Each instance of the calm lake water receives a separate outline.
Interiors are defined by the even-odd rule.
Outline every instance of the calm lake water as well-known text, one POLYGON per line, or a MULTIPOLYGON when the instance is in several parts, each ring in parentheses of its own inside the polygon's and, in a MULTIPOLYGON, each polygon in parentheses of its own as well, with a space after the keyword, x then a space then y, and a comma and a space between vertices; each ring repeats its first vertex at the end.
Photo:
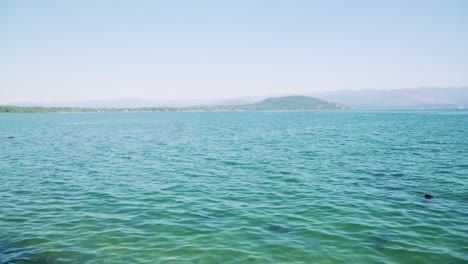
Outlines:
POLYGON ((445 110, 444 111, 242 112, 236 113, 107 113, 73 114, 5 114, 0 116, 0 263, 275 263, 468 263, 468 110, 445 110), (424 200, 425 192, 437 195, 436 199, 424 200))

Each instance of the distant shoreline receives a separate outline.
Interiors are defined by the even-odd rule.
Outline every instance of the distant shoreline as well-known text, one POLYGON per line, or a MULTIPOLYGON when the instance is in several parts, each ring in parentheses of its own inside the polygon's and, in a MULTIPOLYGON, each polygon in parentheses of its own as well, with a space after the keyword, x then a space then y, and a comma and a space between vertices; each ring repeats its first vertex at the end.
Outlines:
POLYGON ((60 111, 38 112, 0 112, 0 115, 5 114, 5 115, 10 114, 16 115, 17 114, 88 114, 111 113, 218 113, 259 112, 271 113, 276 112, 365 112, 369 111, 382 112, 390 111, 394 112, 403 111, 443 111, 441 110, 450 111, 456 110, 459 111, 468 111, 468 109, 446 108, 421 109, 407 108, 393 108, 391 109, 327 109, 305 110, 295 109, 297 110, 180 110, 158 111, 114 111, 110 110, 102 111, 60 111))
MULTIPOLYGON (((81 114, 112 113, 220 113, 227 112, 231 113, 238 112, 307 112, 330 111, 348 111, 352 109, 343 110, 341 109, 325 109, 307 110, 293 109, 291 110, 181 110, 159 111, 60 111, 38 112, 0 112, 0 114, 81 114)), ((355 111, 360 111, 359 109, 355 111)))
POLYGON ((173 112, 224 112, 247 111, 294 111, 317 110, 346 110, 350 108, 345 105, 325 101, 313 97, 301 96, 286 96, 288 97, 269 98, 255 103, 239 105, 196 106, 182 107, 141 107, 133 108, 129 107, 117 108, 107 108, 99 107, 95 108, 77 107, 50 107, 4 106, 0 106, 0 113, 65 113, 88 112, 173 112))

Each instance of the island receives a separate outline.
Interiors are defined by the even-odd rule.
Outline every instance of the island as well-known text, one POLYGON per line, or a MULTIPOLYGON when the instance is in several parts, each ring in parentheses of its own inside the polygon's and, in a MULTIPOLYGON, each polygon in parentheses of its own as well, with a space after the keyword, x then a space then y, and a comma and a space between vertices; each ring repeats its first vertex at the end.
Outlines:
POLYGON ((96 108, 74 107, 55 107, 33 106, 0 106, 0 113, 74 113, 97 112, 208 112, 231 111, 299 111, 322 110, 346 110, 350 107, 342 104, 325 101, 317 98, 305 96, 287 96, 285 97, 273 97, 254 103, 238 105, 220 105, 210 106, 206 105, 186 107, 150 107, 128 108, 96 108))

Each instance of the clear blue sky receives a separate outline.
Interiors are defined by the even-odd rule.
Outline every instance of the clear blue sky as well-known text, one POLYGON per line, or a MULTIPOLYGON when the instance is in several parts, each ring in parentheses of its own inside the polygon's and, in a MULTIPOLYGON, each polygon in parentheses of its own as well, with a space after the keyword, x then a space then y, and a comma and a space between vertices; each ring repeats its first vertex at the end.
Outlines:
POLYGON ((176 0, 158 1, 96 1, 0 0, 0 103, 29 101, 40 102, 56 102, 127 97, 153 99, 206 99, 258 95, 285 94, 344 89, 377 89, 410 88, 424 86, 468 86, 468 0, 356 1, 269 0, 203 1, 176 0))

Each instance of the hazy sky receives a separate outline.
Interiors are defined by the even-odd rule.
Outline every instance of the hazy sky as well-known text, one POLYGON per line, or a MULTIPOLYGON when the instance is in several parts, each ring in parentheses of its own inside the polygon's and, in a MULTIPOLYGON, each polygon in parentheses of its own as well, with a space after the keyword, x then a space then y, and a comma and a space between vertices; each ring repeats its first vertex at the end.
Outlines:
POLYGON ((258 95, 302 93, 342 89, 375 89, 408 88, 424 86, 468 86, 468 0, 341 1, 284 0, 180 1, 176 0, 156 1, 70 1, 0 0, 0 103, 25 101, 48 102, 119 98, 124 97, 154 99, 206 99, 258 95))

